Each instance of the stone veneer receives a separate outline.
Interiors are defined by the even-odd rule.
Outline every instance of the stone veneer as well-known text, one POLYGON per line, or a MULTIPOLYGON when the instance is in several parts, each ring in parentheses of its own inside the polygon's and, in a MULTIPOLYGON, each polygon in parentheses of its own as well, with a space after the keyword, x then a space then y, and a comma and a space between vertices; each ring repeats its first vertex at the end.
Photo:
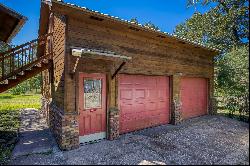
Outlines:
POLYGON ((79 147, 79 136, 78 119, 78 115, 74 114, 63 114, 63 110, 56 106, 56 104, 52 102, 50 105, 49 117, 50 121, 49 123, 51 130, 53 133, 60 148, 60 149, 64 150, 68 150, 75 149, 79 147))
POLYGON ((41 105, 41 110, 43 114, 43 115, 46 119, 47 124, 49 124, 49 110, 50 100, 45 98, 46 97, 42 97, 41 99, 41 103, 42 107, 41 105))
POLYGON ((218 103, 215 97, 214 97, 210 98, 209 102, 210 100, 209 105, 209 113, 210 115, 214 115, 217 114, 217 108, 218 110, 217 106, 218 108, 218 103))
POLYGON ((172 120, 172 124, 176 125, 177 124, 181 122, 182 122, 183 118, 182 117, 181 107, 181 103, 179 99, 177 98, 176 97, 173 101, 172 106, 172 116, 171 114, 172 120))
POLYGON ((109 110, 108 125, 108 138, 109 140, 113 140, 119 137, 119 109, 117 108, 110 108, 109 110))

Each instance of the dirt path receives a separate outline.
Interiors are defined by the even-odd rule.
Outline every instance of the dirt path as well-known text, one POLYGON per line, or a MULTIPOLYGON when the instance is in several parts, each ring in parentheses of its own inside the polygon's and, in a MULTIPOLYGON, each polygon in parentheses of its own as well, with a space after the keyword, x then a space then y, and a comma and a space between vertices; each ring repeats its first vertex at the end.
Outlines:
POLYGON ((24 109, 21 113, 21 120, 20 135, 19 140, 15 147, 13 151, 12 156, 13 159, 20 156, 25 156, 37 153, 50 153, 52 150, 53 145, 54 141, 53 137, 52 137, 48 127, 44 118, 41 113, 37 110, 31 109, 24 109))

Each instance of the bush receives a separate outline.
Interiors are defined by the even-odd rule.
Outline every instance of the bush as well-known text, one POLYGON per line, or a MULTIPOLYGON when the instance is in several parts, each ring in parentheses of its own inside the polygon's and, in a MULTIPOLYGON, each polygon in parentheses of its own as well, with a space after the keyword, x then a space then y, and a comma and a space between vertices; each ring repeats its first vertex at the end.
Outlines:
POLYGON ((236 112, 240 114, 240 116, 249 116, 249 50, 248 46, 243 46, 241 47, 235 48, 230 52, 226 54, 217 62, 216 67, 216 81, 215 94, 222 99, 221 102, 223 109, 229 110, 229 113, 231 116, 237 113, 236 112))

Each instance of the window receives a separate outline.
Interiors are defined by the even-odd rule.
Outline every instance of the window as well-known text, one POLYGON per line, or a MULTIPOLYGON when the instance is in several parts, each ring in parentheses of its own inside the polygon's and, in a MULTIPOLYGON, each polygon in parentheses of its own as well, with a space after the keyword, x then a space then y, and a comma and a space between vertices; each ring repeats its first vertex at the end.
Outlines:
POLYGON ((101 108, 102 104, 102 98, 101 100, 102 94, 102 80, 100 79, 95 79, 87 78, 85 79, 84 80, 84 109, 90 109, 97 108, 101 108))

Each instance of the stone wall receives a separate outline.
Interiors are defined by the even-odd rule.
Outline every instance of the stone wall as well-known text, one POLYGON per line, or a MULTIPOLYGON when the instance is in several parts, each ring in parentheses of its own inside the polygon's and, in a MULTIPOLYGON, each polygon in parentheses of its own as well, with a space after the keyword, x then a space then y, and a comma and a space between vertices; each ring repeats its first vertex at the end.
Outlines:
POLYGON ((50 128, 61 150, 69 150, 74 149, 79 147, 79 134, 78 123, 78 119, 77 115, 67 115, 63 114, 63 110, 56 106, 55 103, 52 102, 50 105, 49 118, 50 121, 49 122, 50 128))
POLYGON ((62 121, 62 141, 60 147, 60 148, 64 150, 68 150, 75 149, 79 147, 79 134, 78 119, 78 115, 71 114, 73 115, 64 115, 64 117, 62 121))

